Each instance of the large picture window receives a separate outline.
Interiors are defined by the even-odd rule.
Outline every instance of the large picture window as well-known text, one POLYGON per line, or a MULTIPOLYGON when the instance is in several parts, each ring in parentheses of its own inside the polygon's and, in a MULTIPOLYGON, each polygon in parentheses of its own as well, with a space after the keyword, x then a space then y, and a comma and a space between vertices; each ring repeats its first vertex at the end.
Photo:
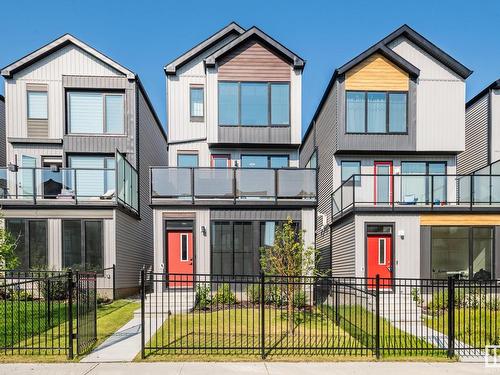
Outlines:
POLYGON ((276 228, 282 223, 278 221, 214 221, 211 225, 211 273, 217 275, 257 275, 260 271, 260 253, 259 249, 264 246, 273 246, 276 228))
POLYGON ((493 268, 494 240, 493 227, 487 227, 447 226, 431 228, 431 269, 433 278, 446 278, 450 276, 459 278, 472 279, 492 279, 494 276, 493 268))
POLYGON ((63 253, 63 261, 64 267, 70 267, 74 269, 85 270, 90 270, 97 271, 103 269, 103 223, 99 220, 62 220, 62 227, 63 253))
POLYGON ((45 267, 48 265, 48 248, 47 225, 47 220, 10 219, 6 219, 6 228, 17 242, 16 243, 15 253, 20 262, 19 269, 26 270, 45 267))
POLYGON ((68 94, 68 117, 69 121, 68 132, 71 134, 124 134, 124 94, 118 93, 84 92, 70 91, 68 94))
POLYGON ((219 82, 218 106, 219 116, 219 125, 266 126, 288 126, 290 122, 290 88, 289 83, 247 82, 219 82))
POLYGON ((355 91, 346 91, 346 127, 347 133, 375 133, 373 134, 403 133, 407 133, 407 92, 355 91))

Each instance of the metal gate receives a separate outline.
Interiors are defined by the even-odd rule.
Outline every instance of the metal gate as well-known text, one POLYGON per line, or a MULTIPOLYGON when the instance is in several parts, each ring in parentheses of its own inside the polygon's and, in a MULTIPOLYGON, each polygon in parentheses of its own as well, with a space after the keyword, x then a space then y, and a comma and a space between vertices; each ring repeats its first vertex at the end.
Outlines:
POLYGON ((77 307, 77 331, 76 335, 77 341, 77 354, 80 355, 84 354, 90 350, 97 340, 97 277, 95 272, 76 272, 75 276, 76 284, 75 282, 77 307))

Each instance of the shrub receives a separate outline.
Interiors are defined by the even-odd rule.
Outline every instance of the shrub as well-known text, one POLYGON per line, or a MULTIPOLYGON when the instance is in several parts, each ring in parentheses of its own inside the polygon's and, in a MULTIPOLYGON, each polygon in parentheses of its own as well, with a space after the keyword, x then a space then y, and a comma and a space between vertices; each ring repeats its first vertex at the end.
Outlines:
POLYGON ((236 296, 231 290, 231 288, 229 284, 225 283, 220 287, 219 287, 213 299, 212 303, 217 304, 223 304, 223 305, 236 303, 236 296))
POLYGON ((300 309, 305 307, 307 302, 307 299, 305 291, 299 290, 293 294, 293 307, 297 309, 300 309))
POLYGON ((211 291, 209 285, 205 284, 200 284, 196 286, 196 306, 200 309, 206 309, 211 303, 211 291))
POLYGON ((261 289, 259 285, 253 284, 249 286, 248 286, 246 290, 247 296, 248 301, 251 303, 256 304, 260 303, 261 295, 261 289))
POLYGON ((97 304, 100 305, 104 305, 109 304, 113 302, 110 298, 104 295, 98 294, 97 297, 97 304))
POLYGON ((13 301, 32 301, 33 299, 33 294, 28 291, 20 289, 16 290, 12 290, 10 293, 9 299, 13 301))
POLYGON ((68 298, 68 279, 63 276, 62 277, 52 278, 48 278, 45 280, 39 282, 39 286, 42 297, 46 300, 64 300, 68 298))

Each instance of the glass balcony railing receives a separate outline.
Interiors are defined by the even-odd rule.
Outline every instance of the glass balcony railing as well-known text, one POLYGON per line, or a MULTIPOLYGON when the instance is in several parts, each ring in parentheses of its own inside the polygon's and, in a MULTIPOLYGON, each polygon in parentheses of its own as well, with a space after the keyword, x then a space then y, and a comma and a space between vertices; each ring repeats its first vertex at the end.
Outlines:
POLYGON ((236 202, 241 201, 260 201, 297 200, 314 202, 316 198, 316 169, 287 168, 283 169, 235 168, 214 168, 152 167, 151 172, 151 200, 160 199, 191 200, 193 204, 197 200, 224 200, 236 202))
POLYGON ((496 175, 488 173, 477 173, 469 175, 437 175, 395 174, 383 175, 365 174, 353 175, 333 192, 331 196, 332 217, 336 217, 353 208, 368 207, 416 209, 426 207, 432 209, 446 208, 450 209, 454 207, 472 209, 476 207, 495 206, 500 207, 500 174, 496 175))

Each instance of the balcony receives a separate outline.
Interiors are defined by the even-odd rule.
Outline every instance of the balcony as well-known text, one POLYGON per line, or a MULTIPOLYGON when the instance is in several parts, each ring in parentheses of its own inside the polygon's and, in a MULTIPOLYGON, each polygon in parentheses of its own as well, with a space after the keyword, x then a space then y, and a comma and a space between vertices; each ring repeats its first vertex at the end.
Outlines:
POLYGON ((316 170, 292 168, 280 169, 234 168, 213 168, 153 167, 150 172, 151 184, 151 203, 155 205, 252 205, 279 205, 314 206, 316 202, 316 170))
POLYGON ((393 174, 381 175, 365 174, 353 175, 333 192, 331 197, 332 211, 332 220, 335 220, 354 210, 397 211, 462 211, 488 211, 500 209, 500 174, 475 174, 468 175, 409 175, 393 174))
POLYGON ((120 205, 136 213, 138 212, 138 199, 137 172, 126 160, 117 155, 115 169, 73 168, 18 168, 14 167, 0 168, 0 204, 5 207, 38 206, 52 207, 75 206, 115 206, 120 205))

